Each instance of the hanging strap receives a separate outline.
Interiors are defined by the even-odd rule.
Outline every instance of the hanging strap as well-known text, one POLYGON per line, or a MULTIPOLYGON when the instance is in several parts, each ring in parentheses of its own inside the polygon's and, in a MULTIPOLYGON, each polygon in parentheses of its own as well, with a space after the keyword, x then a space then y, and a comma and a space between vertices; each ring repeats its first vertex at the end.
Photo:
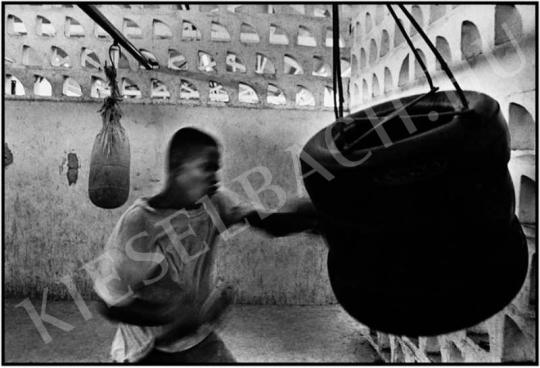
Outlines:
POLYGON ((430 86, 430 90, 434 90, 435 88, 433 84, 432 79, 423 61, 418 52, 414 46, 411 40, 400 21, 397 17, 394 11, 390 5, 387 5, 388 8, 397 25, 404 37, 408 45, 412 51, 417 61, 421 67, 426 77, 427 81, 430 86))
POLYGON ((341 72, 341 65, 339 43, 339 19, 338 4, 332 4, 333 26, 332 30, 333 32, 333 86, 334 108, 335 115, 337 120, 343 116, 343 104, 344 100, 343 95, 343 90, 341 72))
MULTIPOLYGON (((401 32, 415 56, 415 57, 422 69, 430 86, 430 91, 412 100, 385 116, 370 129, 361 136, 357 138, 352 142, 342 144, 343 150, 347 152, 353 149, 362 139, 375 130, 396 117, 405 110, 411 107, 426 97, 436 92, 439 89, 433 85, 432 79, 423 61, 419 55, 406 31, 396 15, 391 5, 388 4, 387 7, 401 32)), ((462 90, 445 61, 426 35, 416 21, 403 5, 399 4, 400 9, 407 17, 413 26, 424 40, 439 62, 454 86, 463 106, 461 110, 447 113, 457 115, 470 113, 467 100, 462 90)), ((344 140, 348 131, 352 130, 352 126, 346 126, 340 125, 336 139, 344 140)))
MULTIPOLYGON (((398 4, 399 8, 405 15, 416 30, 433 53, 436 58, 439 62, 443 70, 451 81, 458 95, 463 106, 463 110, 468 110, 468 103, 463 91, 457 82, 453 74, 444 59, 417 22, 402 4, 398 4)), ((410 39, 397 18, 393 10, 391 5, 387 5, 388 8, 395 20, 403 35, 408 42, 409 46, 415 54, 415 56, 426 73, 425 67, 415 51, 414 47, 410 41, 410 39)))

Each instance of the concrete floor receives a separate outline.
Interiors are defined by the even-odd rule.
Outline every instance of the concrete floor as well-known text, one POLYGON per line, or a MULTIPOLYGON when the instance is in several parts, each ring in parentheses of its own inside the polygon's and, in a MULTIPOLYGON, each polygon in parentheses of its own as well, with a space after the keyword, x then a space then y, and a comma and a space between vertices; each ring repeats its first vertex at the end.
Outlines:
MULTIPOLYGON (((350 317, 338 306, 236 306, 230 315, 220 334, 238 362, 260 363, 281 362, 313 362, 366 363, 379 361, 377 355, 366 340, 361 335, 362 327, 350 317)), ((52 340, 46 344, 25 309, 17 306, 22 300, 5 300, 3 325, 4 331, 4 363, 54 363, 109 362, 109 351, 115 327, 97 314, 91 303, 89 305, 92 316, 87 322, 84 319, 73 302, 48 302, 46 312, 51 315, 72 325, 73 329, 69 331, 64 331, 48 323, 44 324, 52 340)), ((41 307, 41 301, 31 301, 39 314, 41 307)))

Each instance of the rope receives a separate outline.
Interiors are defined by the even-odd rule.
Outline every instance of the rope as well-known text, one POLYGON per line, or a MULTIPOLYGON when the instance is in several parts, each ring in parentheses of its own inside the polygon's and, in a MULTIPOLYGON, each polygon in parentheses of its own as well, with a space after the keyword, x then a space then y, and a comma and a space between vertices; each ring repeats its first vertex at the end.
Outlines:
POLYGON ((405 39, 408 45, 412 51, 417 61, 420 65, 425 75, 431 90, 435 89, 430 75, 423 61, 418 52, 414 46, 411 40, 400 21, 397 17, 394 11, 390 5, 386 5, 395 21, 396 25, 397 25, 405 39))
POLYGON ((341 65, 339 45, 339 19, 338 4, 332 4, 333 26, 332 30, 333 32, 333 86, 334 108, 335 115, 337 120, 343 116, 343 104, 344 100, 343 95, 343 90, 341 72, 341 65))
MULTIPOLYGON (((407 17, 411 23, 415 28, 440 63, 441 67, 445 72, 452 83, 458 94, 464 110, 468 110, 468 103, 463 91, 457 82, 453 74, 444 59, 419 25, 416 21, 406 9, 403 5, 399 4, 398 6, 407 17)), ((390 8, 390 4, 386 6, 390 8)))

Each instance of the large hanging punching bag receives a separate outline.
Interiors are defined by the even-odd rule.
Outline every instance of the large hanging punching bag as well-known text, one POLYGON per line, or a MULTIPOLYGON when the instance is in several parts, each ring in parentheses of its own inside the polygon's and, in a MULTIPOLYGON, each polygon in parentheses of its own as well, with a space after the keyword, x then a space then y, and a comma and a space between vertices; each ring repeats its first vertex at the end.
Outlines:
POLYGON ((503 308, 516 296, 525 279, 528 263, 526 240, 514 211, 514 189, 507 167, 510 156, 508 129, 497 102, 485 94, 461 90, 458 85, 457 91, 432 92, 383 103, 340 119, 315 135, 302 150, 333 174, 333 179, 310 173, 314 170, 307 162, 301 162, 305 186, 314 204, 321 214, 324 234, 329 245, 328 268, 331 285, 338 301, 350 315, 370 328, 395 335, 426 336, 452 332, 478 324, 503 308), (460 102, 464 105, 462 109, 454 107, 460 102))
POLYGON ((89 178, 89 198, 96 206, 107 209, 121 207, 127 200, 129 195, 130 179, 130 147, 128 138, 125 131, 120 122, 121 112, 119 105, 120 96, 116 82, 116 68, 106 66, 105 70, 111 86, 111 96, 107 97, 100 111, 102 117, 103 125, 101 130, 96 137, 91 154, 89 178))

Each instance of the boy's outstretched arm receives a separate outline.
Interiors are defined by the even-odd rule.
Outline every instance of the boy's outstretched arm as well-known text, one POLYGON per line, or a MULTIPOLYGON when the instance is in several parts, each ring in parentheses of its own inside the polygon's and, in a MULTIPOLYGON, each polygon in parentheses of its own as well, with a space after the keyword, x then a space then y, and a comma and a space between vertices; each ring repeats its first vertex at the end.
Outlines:
POLYGON ((308 199, 298 199, 288 203, 278 212, 270 212, 252 211, 246 217, 250 225, 276 237, 285 236, 299 232, 306 231, 317 231, 319 227, 319 217, 315 208, 308 199))

